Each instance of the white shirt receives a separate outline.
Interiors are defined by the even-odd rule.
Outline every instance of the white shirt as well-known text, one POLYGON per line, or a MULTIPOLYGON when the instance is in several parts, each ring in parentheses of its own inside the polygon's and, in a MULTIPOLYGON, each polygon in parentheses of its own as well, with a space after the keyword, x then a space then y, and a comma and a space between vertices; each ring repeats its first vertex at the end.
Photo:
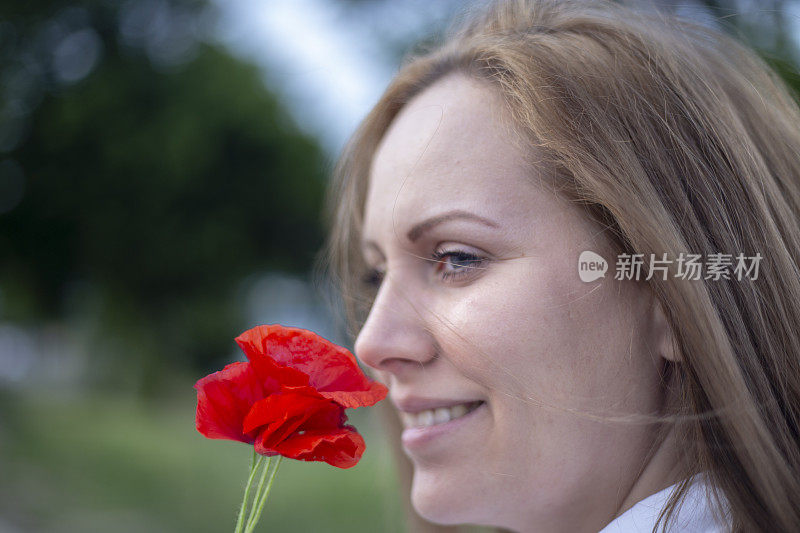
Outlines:
MULTIPOLYGON (((670 521, 670 527, 666 530, 685 533, 726 533, 730 531, 730 526, 715 519, 713 512, 706 499, 706 492, 708 483, 704 475, 698 473, 690 486, 683 502, 678 508, 675 521, 670 521)), ((660 512, 667 502, 678 484, 673 485, 638 502, 602 529, 599 533, 647 533, 651 532, 660 512)))

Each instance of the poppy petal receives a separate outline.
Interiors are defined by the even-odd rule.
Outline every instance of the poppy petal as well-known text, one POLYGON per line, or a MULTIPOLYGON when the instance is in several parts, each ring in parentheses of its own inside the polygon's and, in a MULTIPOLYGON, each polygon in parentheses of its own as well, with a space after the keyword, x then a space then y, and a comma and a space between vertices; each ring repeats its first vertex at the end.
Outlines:
POLYGON ((236 440, 250 444, 254 443, 254 436, 246 435, 242 430, 242 424, 252 405, 264 396, 263 387, 249 363, 245 362, 236 362, 226 366, 221 370, 211 374, 197 381, 194 387, 197 391, 196 429, 207 438, 236 440))
MULTIPOLYGON (((308 431, 302 434, 295 435, 278 445, 275 450, 285 457, 307 461, 323 461, 334 466, 345 469, 356 465, 360 459, 366 447, 363 437, 350 426, 345 426, 336 430, 330 431, 308 431)), ((258 441, 255 446, 258 452, 258 441)))
POLYGON ((243 333, 235 339, 251 362, 273 357, 278 363, 299 370, 309 376, 309 384, 328 397, 348 408, 372 405, 385 397, 388 391, 385 386, 369 379, 360 369, 354 356, 347 350, 308 330, 297 328, 289 328, 277 324, 257 326, 243 333))
POLYGON ((264 391, 263 397, 278 391, 282 385, 297 386, 309 385, 309 376, 303 372, 296 369, 281 364, 269 357, 261 357, 249 361, 252 367, 262 384, 264 391))
POLYGON ((307 429, 323 429, 327 430, 339 428, 346 419, 343 407, 321 396, 312 387, 283 387, 281 391, 255 403, 243 421, 243 431, 248 434, 258 430, 258 439, 264 447, 274 447, 295 432, 307 429))
POLYGON ((385 398, 388 392, 387 387, 381 383, 377 382, 371 382, 368 390, 360 391, 335 391, 331 392, 325 391, 320 391, 321 395, 338 403, 346 408, 354 408, 366 406, 371 406, 385 398))

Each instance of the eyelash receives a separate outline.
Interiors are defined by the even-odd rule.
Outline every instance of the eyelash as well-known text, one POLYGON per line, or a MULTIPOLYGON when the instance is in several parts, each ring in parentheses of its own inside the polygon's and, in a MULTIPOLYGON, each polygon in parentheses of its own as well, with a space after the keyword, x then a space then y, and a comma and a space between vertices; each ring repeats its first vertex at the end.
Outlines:
POLYGON ((443 265, 447 264, 441 260, 447 257, 457 257, 462 262, 468 263, 467 265, 462 267, 458 272, 445 272, 441 275, 443 279, 460 279, 467 275, 485 259, 474 254, 460 250, 452 250, 450 251, 437 251, 432 254, 432 259, 439 264, 443 265))
MULTIPOLYGON (((439 264, 443 265, 447 264, 442 260, 448 257, 455 257, 460 259, 460 261, 470 263, 466 266, 463 266, 458 272, 445 272, 441 274, 442 279, 447 280, 458 280, 469 274, 471 270, 478 268, 477 265, 483 262, 486 258, 478 256, 474 254, 460 250, 451 250, 449 251, 436 251, 432 254, 430 259, 439 264)), ((362 278, 362 283, 371 287, 376 288, 380 286, 383 278, 383 274, 375 269, 370 269, 362 278)))

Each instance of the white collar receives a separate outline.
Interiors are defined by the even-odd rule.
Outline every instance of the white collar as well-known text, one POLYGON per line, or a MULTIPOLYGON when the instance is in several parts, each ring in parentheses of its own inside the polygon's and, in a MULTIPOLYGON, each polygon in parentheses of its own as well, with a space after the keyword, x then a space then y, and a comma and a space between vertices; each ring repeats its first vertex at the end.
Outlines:
MULTIPOLYGON (((694 477, 684 501, 677 510, 675 524, 676 530, 685 533, 722 533, 730 530, 730 526, 716 520, 706 498, 708 483, 704 475, 699 474, 694 477)), ((647 533, 651 532, 660 512, 667 502, 679 483, 677 483, 649 496, 638 502, 603 528, 599 533, 647 533)))

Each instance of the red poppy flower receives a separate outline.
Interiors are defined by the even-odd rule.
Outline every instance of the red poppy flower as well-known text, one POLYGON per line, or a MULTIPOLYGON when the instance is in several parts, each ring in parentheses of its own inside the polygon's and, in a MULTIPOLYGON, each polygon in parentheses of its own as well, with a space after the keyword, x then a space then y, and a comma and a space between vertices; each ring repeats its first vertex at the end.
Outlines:
POLYGON ((347 421, 344 409, 373 405, 387 395, 386 386, 367 378, 361 371, 351 353, 308 330, 270 325, 256 327, 241 334, 236 340, 249 360, 230 364, 223 369, 199 380, 195 386, 198 392, 196 422, 197 430, 208 438, 236 440, 254 445, 257 452, 263 455, 278 455, 308 461, 323 461, 342 468, 349 468, 357 463, 366 448, 363 439, 347 421))

